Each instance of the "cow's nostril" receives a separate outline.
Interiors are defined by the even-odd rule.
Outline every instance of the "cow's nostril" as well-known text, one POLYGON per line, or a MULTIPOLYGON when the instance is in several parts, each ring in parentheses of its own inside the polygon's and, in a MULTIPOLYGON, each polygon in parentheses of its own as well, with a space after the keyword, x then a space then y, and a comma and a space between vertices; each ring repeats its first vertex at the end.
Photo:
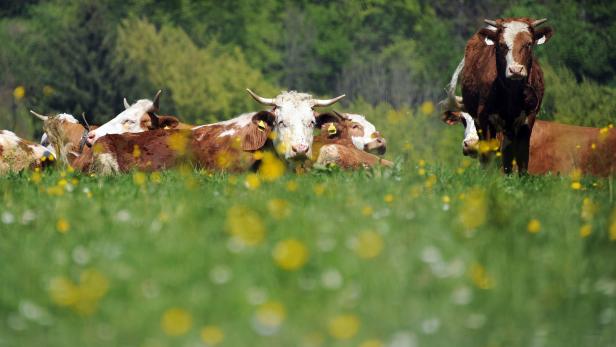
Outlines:
POLYGON ((298 154, 303 154, 307 153, 308 149, 308 146, 304 145, 293 145, 292 148, 293 151, 298 154))

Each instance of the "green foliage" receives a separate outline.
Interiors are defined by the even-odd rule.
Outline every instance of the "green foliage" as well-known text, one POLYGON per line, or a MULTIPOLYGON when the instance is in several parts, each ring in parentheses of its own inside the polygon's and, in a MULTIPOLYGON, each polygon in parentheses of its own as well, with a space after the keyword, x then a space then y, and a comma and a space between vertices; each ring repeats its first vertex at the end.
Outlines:
POLYGON ((544 63, 543 68, 545 81, 547 86, 542 110, 542 114, 557 121, 569 124, 602 127, 615 122, 616 118, 616 88, 602 85, 587 79, 577 82, 572 72, 564 67, 553 67, 544 63))
MULTIPOLYGON (((159 31, 147 21, 132 18, 123 21, 118 32, 117 59, 130 66, 138 67, 130 72, 134 78, 148 81, 152 85, 168 91, 178 116, 187 122, 221 119, 237 114, 259 108, 244 90, 250 88, 264 95, 275 95, 278 91, 265 80, 261 74, 248 66, 239 47, 227 52, 215 40, 203 48, 197 47, 182 29, 164 25, 159 31)), ((166 111, 174 107, 161 107, 166 111)))

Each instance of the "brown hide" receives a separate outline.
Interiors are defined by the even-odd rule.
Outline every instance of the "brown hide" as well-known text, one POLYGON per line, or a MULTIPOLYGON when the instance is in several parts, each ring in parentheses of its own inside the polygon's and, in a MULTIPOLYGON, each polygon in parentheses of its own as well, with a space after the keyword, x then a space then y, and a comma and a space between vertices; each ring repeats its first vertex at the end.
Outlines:
POLYGON ((559 173, 566 174, 578 168, 584 174, 589 174, 597 176, 607 176, 616 173, 616 129, 609 129, 601 135, 599 128, 594 128, 568 125, 552 122, 537 120, 532 133, 530 145, 530 152, 529 173, 534 174, 559 173))
POLYGON ((380 165, 388 167, 392 167, 393 163, 387 160, 382 159, 377 156, 367 153, 356 148, 338 144, 329 144, 321 147, 319 151, 319 155, 314 165, 327 166, 333 164, 344 169, 354 169, 370 167, 380 165))
MULTIPOLYGON (((544 82, 541 67, 530 51, 520 52, 516 50, 513 54, 519 59, 524 59, 529 75, 521 80, 508 80, 504 74, 504 57, 497 53, 500 42, 497 40, 493 46, 486 45, 484 41, 485 35, 491 32, 487 29, 482 29, 471 37, 466 46, 464 66, 461 74, 462 94, 465 108, 477 123, 480 140, 489 140, 495 137, 498 132, 503 132, 505 140, 503 144, 503 165, 506 172, 511 172, 511 161, 516 159, 522 173, 527 169, 529 151, 528 146, 531 132, 544 95, 544 82)), ((499 23, 511 21, 532 22, 529 18, 499 19, 499 23)), ((548 31, 551 37, 551 29, 547 28, 535 29, 536 33, 548 31)), ((502 36, 500 28, 498 33, 492 34, 502 36)), ((530 29, 532 36, 534 29, 530 29)))

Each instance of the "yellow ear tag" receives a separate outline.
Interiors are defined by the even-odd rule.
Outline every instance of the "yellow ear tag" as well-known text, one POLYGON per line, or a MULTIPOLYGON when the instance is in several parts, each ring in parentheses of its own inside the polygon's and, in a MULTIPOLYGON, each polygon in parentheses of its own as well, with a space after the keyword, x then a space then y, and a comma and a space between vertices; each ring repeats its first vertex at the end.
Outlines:
POLYGON ((266 126, 263 120, 260 120, 258 123, 258 125, 259 129, 263 130, 267 127, 266 126))
POLYGON ((332 123, 330 123, 329 127, 327 129, 329 135, 335 135, 337 132, 337 130, 334 124, 332 123))

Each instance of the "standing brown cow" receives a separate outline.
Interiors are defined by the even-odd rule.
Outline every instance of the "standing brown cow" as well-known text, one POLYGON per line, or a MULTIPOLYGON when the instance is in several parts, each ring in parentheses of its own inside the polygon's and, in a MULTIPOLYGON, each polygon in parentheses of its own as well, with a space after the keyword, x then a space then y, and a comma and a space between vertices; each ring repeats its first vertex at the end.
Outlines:
MULTIPOLYGON (((539 63, 533 55, 533 47, 547 42, 554 33, 550 27, 538 27, 548 19, 535 20, 528 18, 508 18, 484 21, 489 27, 483 28, 471 37, 467 44, 464 58, 453 76, 449 91, 449 105, 464 108, 473 118, 479 129, 480 140, 489 140, 495 138, 498 132, 503 132, 502 150, 504 172, 511 173, 513 160, 516 160, 520 174, 526 173, 528 168, 529 148, 531 133, 536 116, 540 109, 544 91, 543 75, 539 63), (453 94, 460 72, 462 87, 462 100, 457 99, 453 94)), ((482 161, 486 160, 487 156, 482 156, 482 161)))

